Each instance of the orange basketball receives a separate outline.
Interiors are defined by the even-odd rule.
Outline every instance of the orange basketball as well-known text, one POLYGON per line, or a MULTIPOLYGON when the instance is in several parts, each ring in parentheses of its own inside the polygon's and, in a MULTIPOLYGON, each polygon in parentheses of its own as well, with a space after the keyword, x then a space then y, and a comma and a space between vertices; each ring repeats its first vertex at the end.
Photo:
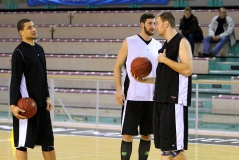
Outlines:
POLYGON ((146 77, 151 73, 152 69, 152 64, 150 60, 146 57, 138 57, 134 59, 131 63, 131 70, 132 74, 137 76, 138 77, 142 78, 146 77))
POLYGON ((17 103, 17 106, 23 110, 25 110, 25 112, 20 112, 19 114, 26 117, 26 118, 30 118, 34 116, 37 111, 37 105, 35 101, 31 98, 24 97, 24 98, 19 99, 17 103))

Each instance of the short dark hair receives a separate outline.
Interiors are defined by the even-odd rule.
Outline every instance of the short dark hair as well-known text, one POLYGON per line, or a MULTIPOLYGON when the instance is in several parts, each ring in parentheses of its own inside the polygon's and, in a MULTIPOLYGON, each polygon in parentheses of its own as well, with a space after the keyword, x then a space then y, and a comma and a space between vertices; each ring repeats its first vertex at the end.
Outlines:
POLYGON ((24 27, 24 23, 28 22, 32 22, 31 21, 30 19, 21 19, 17 24, 17 27, 18 33, 21 29, 22 31, 24 27))
POLYGON ((227 10, 226 9, 225 7, 220 7, 219 10, 220 13, 221 9, 227 10))
POLYGON ((140 24, 141 22, 144 23, 148 20, 146 19, 151 19, 155 18, 155 15, 151 13, 146 13, 142 15, 140 19, 140 24))
POLYGON ((168 21, 172 28, 175 28, 175 18, 171 12, 162 12, 164 13, 160 13, 157 17, 159 17, 163 20, 161 21, 168 21))
POLYGON ((192 11, 190 7, 186 7, 185 6, 184 11, 188 11, 191 12, 192 11))

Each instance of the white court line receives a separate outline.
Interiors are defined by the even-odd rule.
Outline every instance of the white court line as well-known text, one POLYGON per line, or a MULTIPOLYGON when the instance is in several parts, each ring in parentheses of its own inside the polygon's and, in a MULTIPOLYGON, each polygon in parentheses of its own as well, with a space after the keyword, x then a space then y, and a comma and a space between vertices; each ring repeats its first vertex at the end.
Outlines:
POLYGON ((2 142, 11 141, 8 139, 6 140, 0 140, 0 142, 2 142))

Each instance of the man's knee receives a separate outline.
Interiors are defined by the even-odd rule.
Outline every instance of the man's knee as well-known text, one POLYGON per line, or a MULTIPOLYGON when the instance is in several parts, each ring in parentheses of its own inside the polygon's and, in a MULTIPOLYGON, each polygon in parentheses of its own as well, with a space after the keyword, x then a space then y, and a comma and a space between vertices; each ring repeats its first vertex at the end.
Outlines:
POLYGON ((151 140, 151 134, 147 135, 141 135, 141 139, 148 141, 151 140))
POLYGON ((173 158, 180 154, 181 150, 178 150, 174 151, 162 151, 162 156, 172 156, 172 158, 173 158))
POLYGON ((42 146, 42 151, 45 152, 53 151, 54 150, 54 146, 42 146))
POLYGON ((226 37, 223 37, 219 40, 224 42, 225 42, 225 43, 229 41, 230 40, 228 36, 224 36, 226 37))
POLYGON ((165 156, 170 156, 170 154, 171 156, 170 151, 162 151, 162 154, 160 155, 165 156))
POLYGON ((17 147, 16 150, 24 152, 28 151, 27 150, 27 148, 25 147, 17 147))
POLYGON ((211 43, 210 42, 212 38, 210 36, 206 36, 204 39, 204 43, 205 42, 211 43))
POLYGON ((124 134, 123 136, 123 140, 127 142, 132 142, 132 141, 134 137, 135 136, 129 135, 124 134))

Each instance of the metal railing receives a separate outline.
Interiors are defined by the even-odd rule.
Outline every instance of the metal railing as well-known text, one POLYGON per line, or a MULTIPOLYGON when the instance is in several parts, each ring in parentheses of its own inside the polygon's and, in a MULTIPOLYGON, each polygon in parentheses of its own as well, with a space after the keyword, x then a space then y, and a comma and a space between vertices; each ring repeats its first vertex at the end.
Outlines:
MULTIPOLYGON (((95 100, 93 98, 92 101, 95 101, 95 121, 94 125, 100 125, 99 120, 100 102, 100 82, 103 81, 113 81, 113 77, 111 76, 85 76, 65 75, 48 75, 50 91, 50 95, 53 103, 56 102, 60 103, 61 106, 64 112, 67 116, 69 120, 69 122, 75 122, 68 110, 65 106, 61 99, 57 96, 56 98, 54 81, 58 79, 71 80, 91 81, 96 84, 95 93, 95 100)), ((230 85, 239 85, 239 81, 233 80, 192 80, 192 83, 196 85, 195 86, 196 89, 194 95, 195 93, 195 131, 198 131, 199 129, 199 84, 211 84, 230 85)), ((0 78, 7 77, 10 79, 10 75, 8 74, 2 74, 1 73, 0 78)), ((55 122, 54 117, 55 117, 54 112, 54 108, 51 112, 51 114, 53 122, 55 122)), ((9 108, 8 109, 8 121, 11 121, 11 114, 9 108)), ((119 110, 120 108, 122 106, 119 106, 119 110)))

